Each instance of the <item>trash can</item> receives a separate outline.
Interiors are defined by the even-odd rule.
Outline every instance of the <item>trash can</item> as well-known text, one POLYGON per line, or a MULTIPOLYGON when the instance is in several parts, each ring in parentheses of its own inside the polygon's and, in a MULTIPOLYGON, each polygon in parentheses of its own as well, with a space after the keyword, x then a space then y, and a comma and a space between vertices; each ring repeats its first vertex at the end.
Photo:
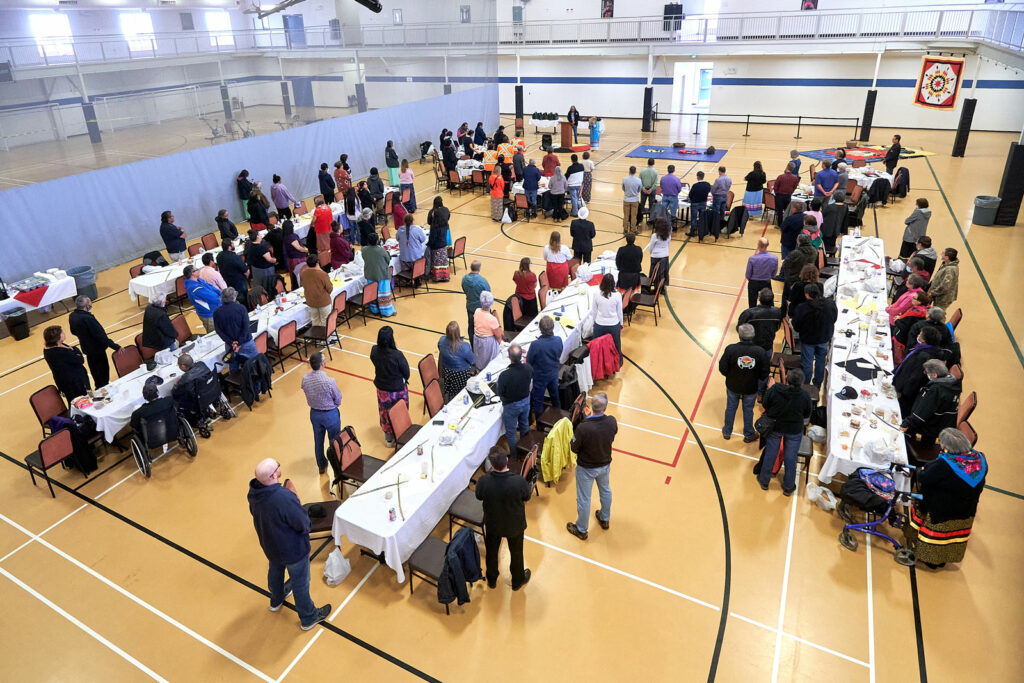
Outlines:
POLYGON ((976 225, 987 226, 992 226, 995 220, 996 214, 1001 202, 1001 198, 992 196, 976 196, 974 202, 975 207, 973 215, 972 223, 976 225))
POLYGON ((95 285, 96 277, 96 271, 90 266, 81 266, 67 269, 68 276, 73 277, 76 283, 76 287, 79 295, 87 296, 91 299, 97 299, 98 293, 95 285))
POLYGON ((3 315, 5 324, 10 335, 16 340, 26 339, 29 335, 29 328, 26 309, 22 307, 15 307, 10 309, 3 315))

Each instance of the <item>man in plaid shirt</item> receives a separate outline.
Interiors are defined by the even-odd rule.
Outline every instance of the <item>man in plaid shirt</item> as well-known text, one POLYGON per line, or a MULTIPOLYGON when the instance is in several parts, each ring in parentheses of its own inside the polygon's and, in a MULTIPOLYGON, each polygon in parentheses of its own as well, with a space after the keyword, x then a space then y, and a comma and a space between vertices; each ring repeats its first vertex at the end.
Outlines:
POLYGON ((322 476, 326 471, 328 464, 324 452, 324 439, 325 433, 331 441, 341 431, 339 407, 342 397, 336 381, 323 371, 323 357, 320 352, 316 352, 309 357, 311 371, 303 377, 301 385, 310 409, 310 417, 314 434, 314 451, 317 465, 322 476))

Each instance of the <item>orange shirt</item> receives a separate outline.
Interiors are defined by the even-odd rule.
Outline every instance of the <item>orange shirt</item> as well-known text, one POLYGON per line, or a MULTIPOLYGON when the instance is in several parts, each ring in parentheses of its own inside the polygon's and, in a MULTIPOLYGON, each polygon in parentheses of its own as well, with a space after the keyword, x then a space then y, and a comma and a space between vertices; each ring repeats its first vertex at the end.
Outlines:
POLYGON ((497 162, 498 153, 497 150, 486 150, 484 154, 483 160, 484 166, 487 171, 491 171, 497 162))
POLYGON ((313 225, 316 235, 330 233, 331 229, 331 223, 333 220, 333 211, 326 205, 321 205, 314 210, 313 215, 313 225))
POLYGON ((491 189, 490 195, 494 198, 504 198, 504 188, 505 184, 503 179, 499 173, 495 173, 490 176, 489 181, 491 189))
POLYGON ((351 185, 351 178, 348 172, 343 167, 335 169, 334 173, 334 177, 336 184, 336 189, 339 196, 344 197, 351 185))

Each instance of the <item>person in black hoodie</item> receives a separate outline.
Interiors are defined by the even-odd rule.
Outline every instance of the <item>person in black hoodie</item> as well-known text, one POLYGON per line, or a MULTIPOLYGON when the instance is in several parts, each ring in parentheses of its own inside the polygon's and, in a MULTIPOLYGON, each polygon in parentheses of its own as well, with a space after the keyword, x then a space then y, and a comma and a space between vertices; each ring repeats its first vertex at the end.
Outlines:
POLYGON ((336 185, 331 173, 329 172, 327 163, 321 163, 318 177, 320 191, 323 196, 324 200, 328 205, 335 201, 335 191, 336 185))
POLYGON ((759 439, 753 427, 753 407, 762 382, 767 380, 770 368, 770 353, 755 342, 755 330, 751 324, 740 324, 737 329, 740 341, 725 347, 719 361, 719 371, 725 377, 727 400, 722 431, 723 437, 728 440, 731 436, 737 408, 742 401, 744 433, 744 443, 750 443, 759 439))
POLYGON ((642 269, 643 251, 640 247, 635 245, 635 234, 626 234, 626 245, 619 248, 616 254, 616 267, 618 271, 617 288, 623 290, 634 289, 640 285, 640 276, 642 269))
POLYGON ((798 307, 792 320, 794 330, 800 335, 801 347, 801 362, 805 377, 810 378, 813 368, 813 386, 820 387, 823 382, 829 343, 833 335, 835 323, 839 313, 833 300, 822 298, 821 287, 816 284, 805 285, 804 291, 807 301, 798 307))
POLYGON ((578 210, 578 217, 570 225, 570 233, 572 240, 573 257, 583 263, 590 263, 593 249, 593 239, 596 234, 594 223, 588 220, 590 210, 585 206, 578 210))
POLYGON ((142 345, 155 350, 174 349, 177 342, 177 333, 166 311, 166 295, 158 294, 150 302, 144 311, 142 334, 142 345))
POLYGON ((302 630, 309 630, 329 616, 332 608, 329 604, 317 608, 309 595, 310 572, 309 559, 310 547, 309 538, 310 526, 309 515, 300 502, 290 479, 280 484, 281 466, 277 461, 267 458, 258 463, 250 483, 247 497, 255 529, 262 549, 269 563, 268 586, 271 594, 269 610, 279 612, 289 594, 293 595, 302 630), (290 582, 283 581, 286 569, 290 578, 290 582))
POLYGON ((507 539, 510 556, 510 568, 513 590, 518 590, 530 580, 531 571, 524 568, 523 549, 524 534, 527 527, 524 504, 531 498, 532 487, 522 475, 508 471, 508 455, 500 447, 492 447, 488 457, 493 469, 479 480, 475 489, 476 498, 483 502, 486 575, 489 588, 495 588, 499 573, 498 556, 502 538, 507 539))
POLYGON ((237 228, 234 223, 230 221, 227 209, 221 209, 216 216, 215 221, 219 231, 221 239, 228 239, 233 240, 238 238, 238 233, 237 228))
POLYGON ((44 331, 44 345, 43 355, 54 377, 54 383, 69 403, 74 399, 85 394, 90 390, 89 377, 85 369, 85 359, 79 350, 66 345, 63 329, 59 326, 54 325, 47 327, 44 331))
POLYGON ((795 250, 797 246, 797 237, 801 234, 804 224, 804 210, 805 206, 802 201, 793 201, 789 204, 794 212, 784 218, 780 227, 780 243, 782 260, 785 260, 791 251, 795 250))
MULTIPOLYGON (((749 324, 753 326, 755 334, 754 341, 770 354, 773 350, 775 337, 781 324, 782 316, 781 308, 774 307, 774 293, 770 288, 766 287, 760 290, 758 294, 758 305, 748 309, 741 313, 738 320, 738 324, 749 324)), ((763 394, 763 386, 758 392, 763 394)))
POLYGON ((956 426, 959 399, 962 389, 961 382, 949 374, 945 362, 932 358, 923 364, 923 369, 929 381, 915 399, 910 413, 904 417, 901 428, 908 435, 920 434, 920 445, 928 447, 932 446, 942 429, 956 426))
POLYGON ((920 330, 914 347, 894 370, 892 383, 899 397, 899 402, 902 414, 906 415, 911 413, 915 401, 921 391, 928 382, 928 378, 924 371, 924 363, 935 358, 942 359, 943 351, 938 345, 939 341, 939 333, 933 328, 927 327, 920 330))
POLYGON ((72 334, 77 335, 82 350, 88 361, 90 371, 96 388, 100 388, 109 383, 109 363, 106 352, 107 347, 116 351, 122 348, 109 338, 102 326, 91 312, 92 302, 89 297, 83 295, 75 298, 76 310, 69 314, 69 328, 72 334))
POLYGON ((783 484, 783 493, 787 496, 791 495, 796 488, 796 460, 803 434, 805 422, 811 416, 812 404, 810 396, 802 387, 805 380, 805 373, 799 369, 792 369, 787 372, 785 384, 775 383, 771 384, 765 393, 763 401, 766 416, 774 420, 772 431, 767 435, 765 448, 757 474, 758 482, 763 490, 767 490, 772 476, 772 470, 781 446, 783 451, 783 462, 785 469, 783 484))

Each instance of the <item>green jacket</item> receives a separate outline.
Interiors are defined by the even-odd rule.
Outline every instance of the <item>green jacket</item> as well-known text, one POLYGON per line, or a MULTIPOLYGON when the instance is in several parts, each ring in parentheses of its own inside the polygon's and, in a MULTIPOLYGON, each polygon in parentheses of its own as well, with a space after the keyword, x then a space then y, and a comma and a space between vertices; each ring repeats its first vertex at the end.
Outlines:
POLYGON ((388 269, 391 259, 387 252, 379 245, 373 246, 364 246, 361 251, 364 263, 364 277, 369 281, 381 281, 388 278, 388 269))
POLYGON ((639 176, 641 180, 643 188, 647 190, 652 190, 657 185, 658 179, 658 172, 653 166, 648 166, 639 172, 639 176))

